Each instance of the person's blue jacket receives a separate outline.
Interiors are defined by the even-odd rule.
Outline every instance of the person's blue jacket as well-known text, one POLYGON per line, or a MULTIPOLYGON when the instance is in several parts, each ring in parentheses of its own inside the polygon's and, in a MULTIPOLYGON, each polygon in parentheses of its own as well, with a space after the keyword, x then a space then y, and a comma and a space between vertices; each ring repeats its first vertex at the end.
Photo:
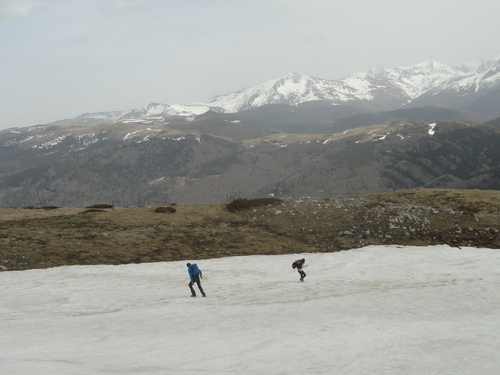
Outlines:
POLYGON ((188 272, 192 283, 193 281, 194 283, 194 278, 197 274, 198 275, 202 276, 202 272, 198 267, 196 264, 191 264, 188 268, 188 272))

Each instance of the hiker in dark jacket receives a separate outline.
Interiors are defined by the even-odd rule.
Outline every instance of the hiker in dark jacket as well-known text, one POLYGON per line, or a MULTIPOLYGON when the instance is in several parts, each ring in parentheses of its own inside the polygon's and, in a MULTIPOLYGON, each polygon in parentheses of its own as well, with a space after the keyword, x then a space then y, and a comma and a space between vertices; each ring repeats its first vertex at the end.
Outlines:
POLYGON ((304 267, 307 267, 307 265, 305 265, 305 258, 301 258, 303 259, 297 260, 293 263, 292 267, 297 269, 300 275, 301 276, 300 281, 303 282, 305 277, 306 277, 306 273, 303 270, 304 267))
POLYGON ((188 271, 190 278, 189 286, 192 294, 191 297, 196 297, 196 293, 193 287, 194 283, 196 283, 203 297, 206 297, 206 294, 205 294, 201 285, 200 278, 202 278, 202 272, 198 267, 196 264, 187 263, 188 271))

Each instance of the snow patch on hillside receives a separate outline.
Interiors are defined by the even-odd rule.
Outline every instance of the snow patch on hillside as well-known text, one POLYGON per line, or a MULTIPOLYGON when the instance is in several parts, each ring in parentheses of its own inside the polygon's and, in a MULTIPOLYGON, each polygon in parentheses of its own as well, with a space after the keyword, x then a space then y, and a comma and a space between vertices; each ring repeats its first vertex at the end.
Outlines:
POLYGON ((437 123, 431 123, 433 124, 429 124, 430 128, 428 132, 429 135, 434 135, 435 133, 435 129, 434 131, 436 124, 437 123))
POLYGON ((186 261, 107 266, 75 266, 17 272, 0 272, 3 295, 0 311, 0 368, 9 375, 60 374, 149 374, 153 373, 212 374, 291 374, 299 371, 310 374, 386 374, 390 375, 445 374, 464 375, 477 374, 494 375, 498 369, 500 302, 500 253, 495 249, 455 248, 442 245, 425 247, 375 246, 333 253, 324 253, 236 257, 191 261, 201 268, 204 276, 202 282, 208 298, 190 298, 186 261), (299 282, 299 274, 290 267, 293 261, 304 256, 308 265, 305 282, 299 282))

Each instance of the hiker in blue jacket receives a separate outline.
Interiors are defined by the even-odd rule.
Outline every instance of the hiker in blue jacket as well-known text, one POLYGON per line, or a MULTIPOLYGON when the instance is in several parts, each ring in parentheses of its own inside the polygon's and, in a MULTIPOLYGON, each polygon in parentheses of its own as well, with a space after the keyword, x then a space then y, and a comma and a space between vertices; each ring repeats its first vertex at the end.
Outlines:
POLYGON ((196 297, 196 293, 193 287, 194 283, 196 283, 203 297, 206 297, 206 294, 205 294, 201 285, 200 278, 204 278, 202 276, 202 272, 198 267, 196 264, 187 263, 188 271, 190 278, 189 286, 192 294, 191 297, 196 297))

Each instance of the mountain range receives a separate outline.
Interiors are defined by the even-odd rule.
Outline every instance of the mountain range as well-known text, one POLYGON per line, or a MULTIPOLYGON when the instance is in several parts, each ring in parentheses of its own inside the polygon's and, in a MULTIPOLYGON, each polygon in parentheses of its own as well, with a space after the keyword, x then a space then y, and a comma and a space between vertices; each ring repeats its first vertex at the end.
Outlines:
POLYGON ((279 78, 225 95, 216 96, 208 101, 185 104, 166 104, 152 103, 140 109, 110 112, 88 113, 75 117, 74 121, 88 123, 123 121, 155 121, 168 116, 194 117, 210 111, 221 113, 236 113, 270 105, 283 105, 295 107, 312 102, 323 102, 334 106, 333 113, 338 112, 337 118, 344 117, 345 107, 351 108, 351 113, 361 113, 387 111, 405 108, 433 106, 475 112, 494 118, 500 116, 500 108, 497 104, 500 99, 500 58, 471 61, 458 68, 434 61, 428 61, 407 67, 390 68, 377 67, 367 72, 359 72, 340 80, 321 79, 295 73, 291 73, 279 78))
POLYGON ((435 62, 428 62, 405 68, 384 69, 380 67, 336 81, 318 79, 291 73, 281 78, 200 103, 184 105, 151 104, 139 110, 87 114, 49 124, 0 130, 0 207, 47 206, 82 206, 100 203, 112 203, 119 206, 154 205, 177 203, 209 203, 244 197, 250 198, 263 196, 290 197, 310 196, 321 197, 347 196, 413 188, 461 188, 500 189, 500 58, 473 62, 457 68, 435 62))

